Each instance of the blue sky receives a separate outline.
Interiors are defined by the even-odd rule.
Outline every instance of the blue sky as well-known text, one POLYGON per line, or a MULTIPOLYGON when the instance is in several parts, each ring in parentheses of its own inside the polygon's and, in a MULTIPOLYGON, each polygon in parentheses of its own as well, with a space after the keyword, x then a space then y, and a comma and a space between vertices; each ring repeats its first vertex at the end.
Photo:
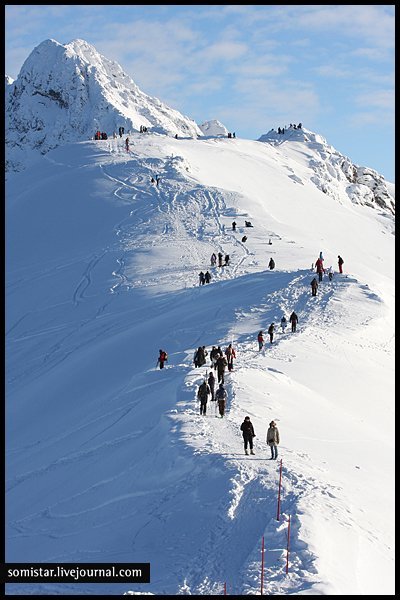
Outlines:
POLYGON ((302 122, 305 127, 322 135, 330 144, 357 164, 375 169, 389 180, 394 182, 394 5, 149 5, 71 5, 6 5, 5 50, 5 73, 16 78, 23 63, 33 49, 45 39, 52 38, 63 44, 79 37, 94 45, 108 59, 117 61, 143 92, 156 97, 199 123, 216 118, 239 137, 256 139, 273 127, 302 122))

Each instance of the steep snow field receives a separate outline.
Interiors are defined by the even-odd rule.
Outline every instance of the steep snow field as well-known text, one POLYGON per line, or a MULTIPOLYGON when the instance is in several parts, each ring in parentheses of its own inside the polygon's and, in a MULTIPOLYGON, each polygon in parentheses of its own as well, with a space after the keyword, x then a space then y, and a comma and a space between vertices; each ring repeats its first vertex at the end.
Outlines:
POLYGON ((265 539, 264 593, 284 595, 394 595, 394 219, 389 213, 353 203, 338 184, 336 198, 316 187, 306 144, 303 153, 243 139, 174 139, 166 136, 133 134, 128 154, 122 140, 90 141, 62 146, 39 159, 33 167, 8 179, 6 236, 7 338, 6 472, 7 562, 151 562, 151 584, 132 586, 125 584, 8 584, 7 594, 103 595, 145 591, 154 594, 222 594, 225 581, 228 595, 260 594, 261 538, 265 539), (225 419, 216 419, 209 401, 207 415, 200 416, 195 393, 210 365, 195 369, 191 358, 198 345, 226 347, 231 341, 238 352, 233 372, 225 376, 229 399, 225 419), (331 283, 325 275, 316 298, 311 297, 312 266, 320 252, 336 272, 331 283), (272 346, 265 330, 294 310, 300 318, 297 333, 277 331, 272 346), (255 427, 255 456, 245 456, 239 426, 247 414, 255 427), (274 418, 280 431, 279 461, 272 461, 265 441, 267 426, 274 418), (229 267, 209 267, 212 251, 230 254, 229 267), (276 520, 280 458, 282 462, 281 521, 276 520), (166 369, 155 369, 159 347, 169 352, 166 369), (291 521, 289 573, 285 574, 288 517, 291 521), (209 269, 212 283, 199 287, 198 273, 209 269), (265 331, 265 350, 258 352, 257 332, 265 331), (337 255, 344 257, 344 275, 337 274, 337 255), (274 271, 267 270, 271 256, 277 265, 274 271), (151 176, 161 178, 158 186, 150 182, 151 176), (244 228, 245 219, 255 227, 244 228))

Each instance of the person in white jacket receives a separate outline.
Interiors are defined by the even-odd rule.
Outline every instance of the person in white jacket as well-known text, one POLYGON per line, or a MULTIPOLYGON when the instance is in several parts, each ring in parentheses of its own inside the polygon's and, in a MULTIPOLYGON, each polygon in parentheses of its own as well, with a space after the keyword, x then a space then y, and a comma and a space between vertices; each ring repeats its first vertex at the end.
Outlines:
POLYGON ((272 459, 276 460, 278 455, 278 451, 277 446, 280 442, 279 431, 276 425, 275 421, 271 421, 268 428, 266 440, 271 449, 271 461, 272 459))

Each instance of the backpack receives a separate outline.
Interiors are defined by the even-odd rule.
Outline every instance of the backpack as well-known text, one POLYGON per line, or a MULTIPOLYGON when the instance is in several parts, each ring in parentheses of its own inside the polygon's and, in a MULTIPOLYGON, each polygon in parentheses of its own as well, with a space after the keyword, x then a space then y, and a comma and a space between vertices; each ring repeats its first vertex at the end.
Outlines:
POLYGON ((216 394, 216 398, 219 400, 226 400, 227 396, 227 393, 225 389, 218 389, 216 394))
POLYGON ((165 352, 161 353, 160 359, 164 361, 167 361, 168 359, 168 357, 167 352, 163 351, 165 352))

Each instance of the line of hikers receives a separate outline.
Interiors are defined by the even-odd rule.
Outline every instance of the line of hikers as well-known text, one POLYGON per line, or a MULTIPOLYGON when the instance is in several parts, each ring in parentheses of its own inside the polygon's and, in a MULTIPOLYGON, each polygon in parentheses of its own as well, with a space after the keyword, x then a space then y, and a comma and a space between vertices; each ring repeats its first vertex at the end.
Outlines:
MULTIPOLYGON (((310 283, 312 290, 312 296, 317 296, 318 285, 323 279, 323 275, 327 272, 330 281, 332 281, 334 273, 332 266, 331 265, 328 269, 324 268, 324 259, 322 251, 321 251, 316 261, 311 266, 311 270, 314 271, 314 267, 318 276, 318 282, 315 276, 310 283)), ((339 273, 343 275, 343 267, 344 261, 342 257, 338 254, 338 263, 339 273)))
POLYGON ((216 392, 215 391, 215 377, 212 370, 209 374, 205 376, 204 380, 200 385, 197 393, 197 397, 200 403, 200 415, 206 415, 208 398, 211 395, 210 401, 214 403, 214 412, 216 415, 218 405, 219 414, 221 418, 224 416, 227 402, 227 393, 223 383, 221 382, 216 392))
MULTIPOLYGON (((224 353, 220 347, 212 346, 210 353, 210 367, 217 371, 218 379, 218 383, 224 383, 224 377, 226 367, 230 373, 233 369, 233 360, 236 359, 236 352, 231 343, 230 343, 224 353)), ((206 357, 208 356, 208 352, 204 346, 199 346, 197 350, 195 350, 193 358, 194 365, 196 368, 204 366, 206 363, 206 357)))
MULTIPOLYGON (((229 254, 225 254, 225 256, 222 252, 218 252, 218 267, 228 266, 230 261, 230 257, 229 254)), ((216 266, 217 260, 217 255, 213 252, 210 259, 211 265, 212 267, 216 266)))
MULTIPOLYGON (((291 324, 291 331, 296 333, 296 328, 298 321, 298 317, 294 310, 288 319, 291 324)), ((272 322, 269 327, 267 331, 270 339, 270 343, 272 344, 276 326, 274 322, 272 322)), ((259 351, 261 351, 264 345, 264 337, 263 330, 260 330, 258 334, 257 339, 259 346, 259 351)), ((287 325, 287 320, 284 314, 281 319, 280 324, 282 329, 282 333, 284 333, 287 325)))

